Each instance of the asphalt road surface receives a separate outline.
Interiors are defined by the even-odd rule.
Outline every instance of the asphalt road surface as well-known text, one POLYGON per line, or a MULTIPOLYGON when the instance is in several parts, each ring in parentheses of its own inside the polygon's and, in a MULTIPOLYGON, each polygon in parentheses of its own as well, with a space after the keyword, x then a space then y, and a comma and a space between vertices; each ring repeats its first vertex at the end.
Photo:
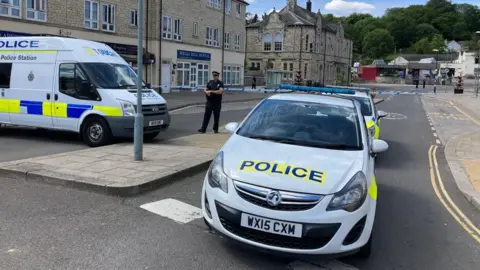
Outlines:
MULTIPOLYGON (((88 148, 79 138, 75 133, 52 131, 29 128, 9 127, 2 127, 0 130, 0 162, 9 161, 72 151, 88 148)), ((154 143, 160 143, 164 140, 194 134, 200 128, 203 117, 203 106, 193 106, 172 112, 172 123, 169 129, 159 135, 154 143)), ((220 120, 220 124, 224 125, 231 121, 237 121, 242 119, 258 101, 256 102, 226 103, 223 106, 220 120)), ((213 127, 213 114, 209 126, 213 127)))
POLYGON ((178 180, 164 187, 133 198, 120 198, 18 180, 1 180, 0 195, 2 206, 0 210, 0 269, 194 269, 361 269, 384 270, 397 269, 480 270, 480 245, 445 208, 434 189, 441 183, 445 186, 445 191, 458 208, 476 227, 480 226, 480 215, 457 190, 445 160, 442 146, 436 143, 418 95, 397 95, 380 104, 379 108, 389 113, 388 117, 382 120, 381 136, 389 143, 391 149, 377 158, 377 180, 379 187, 378 203, 372 256, 366 262, 353 258, 345 258, 340 261, 355 268, 350 268, 336 261, 329 262, 319 259, 310 259, 300 263, 296 258, 274 256, 247 249, 208 232, 202 220, 196 214, 200 205, 201 184, 204 174, 178 180), (442 180, 430 173, 430 162, 442 180), (165 206, 151 207, 151 203, 169 203, 165 206), (437 150, 435 156, 429 156, 432 148, 437 150))

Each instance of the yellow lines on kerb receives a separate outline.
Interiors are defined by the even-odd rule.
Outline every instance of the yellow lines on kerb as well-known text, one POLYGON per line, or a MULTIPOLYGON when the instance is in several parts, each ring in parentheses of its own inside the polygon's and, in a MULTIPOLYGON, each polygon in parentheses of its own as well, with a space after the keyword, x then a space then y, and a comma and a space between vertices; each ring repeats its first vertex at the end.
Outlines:
POLYGON ((457 206, 453 201, 447 192, 445 188, 438 168, 438 164, 436 156, 437 146, 431 145, 428 152, 429 157, 430 173, 431 183, 435 193, 441 203, 445 208, 467 233, 472 237, 480 244, 480 229, 474 225, 471 221, 457 206))

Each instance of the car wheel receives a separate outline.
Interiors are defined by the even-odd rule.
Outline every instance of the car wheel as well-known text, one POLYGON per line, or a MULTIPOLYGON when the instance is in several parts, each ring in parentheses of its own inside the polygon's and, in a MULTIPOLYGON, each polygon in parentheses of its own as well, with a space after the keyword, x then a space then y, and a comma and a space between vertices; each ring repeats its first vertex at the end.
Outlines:
POLYGON ((85 122, 82 126, 82 137, 85 143, 91 147, 97 147, 105 145, 111 143, 112 139, 111 131, 107 123, 103 118, 99 117, 92 117, 85 120, 85 122))
POLYGON ((144 140, 147 141, 152 141, 159 135, 160 131, 159 131, 152 133, 144 134, 144 140))
POLYGON ((372 232, 367 243, 363 247, 362 246, 357 254, 357 256, 360 258, 365 259, 369 258, 371 254, 372 244, 373 234, 373 230, 372 232))

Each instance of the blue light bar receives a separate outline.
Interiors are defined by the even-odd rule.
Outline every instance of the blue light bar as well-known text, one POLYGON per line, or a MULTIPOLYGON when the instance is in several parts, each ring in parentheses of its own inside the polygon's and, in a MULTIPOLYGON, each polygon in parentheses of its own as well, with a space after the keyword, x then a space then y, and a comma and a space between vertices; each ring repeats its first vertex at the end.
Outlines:
POLYGON ((328 85, 325 87, 332 88, 349 89, 362 92, 369 92, 373 90, 373 89, 362 87, 354 87, 340 86, 336 86, 328 85))
POLYGON ((282 89, 287 89, 296 91, 315 92, 325 93, 336 94, 348 94, 355 95, 355 90, 337 88, 321 87, 302 86, 296 85, 280 84, 279 88, 282 89))

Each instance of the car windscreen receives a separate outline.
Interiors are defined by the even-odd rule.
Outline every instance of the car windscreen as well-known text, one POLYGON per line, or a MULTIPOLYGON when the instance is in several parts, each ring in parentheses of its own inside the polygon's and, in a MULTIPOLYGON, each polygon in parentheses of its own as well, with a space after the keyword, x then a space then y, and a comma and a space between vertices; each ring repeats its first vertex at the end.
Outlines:
POLYGON ((103 63, 81 63, 82 67, 87 73, 93 82, 98 88, 105 89, 135 89, 137 82, 137 75, 133 69, 128 65, 123 64, 103 63))
POLYGON ((353 96, 349 98, 356 100, 360 103, 361 107, 361 111, 364 116, 372 116, 373 113, 370 100, 369 98, 357 96, 353 96))
POLYGON ((330 149, 347 150, 363 150, 359 118, 355 108, 328 104, 297 101, 267 99, 257 106, 244 122, 237 132, 238 135, 254 139, 274 141, 281 143, 298 145, 330 149))

